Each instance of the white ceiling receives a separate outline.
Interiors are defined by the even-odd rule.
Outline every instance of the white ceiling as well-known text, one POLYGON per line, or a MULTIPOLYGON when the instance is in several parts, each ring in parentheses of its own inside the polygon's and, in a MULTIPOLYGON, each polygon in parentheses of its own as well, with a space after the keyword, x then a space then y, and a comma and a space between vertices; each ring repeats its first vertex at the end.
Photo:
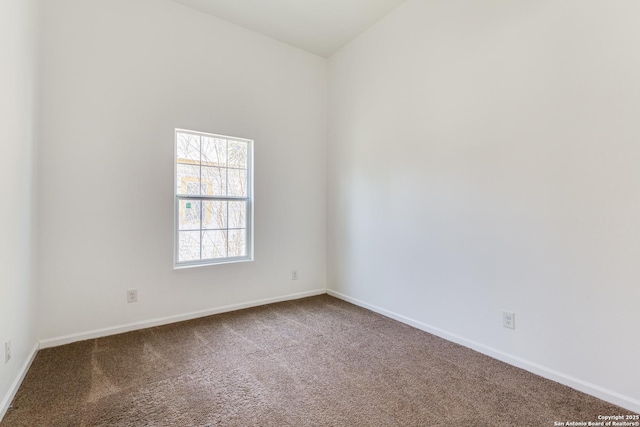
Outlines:
POLYGON ((180 3, 201 11, 224 19, 278 40, 324 57, 328 57, 406 0, 174 0, 180 3))

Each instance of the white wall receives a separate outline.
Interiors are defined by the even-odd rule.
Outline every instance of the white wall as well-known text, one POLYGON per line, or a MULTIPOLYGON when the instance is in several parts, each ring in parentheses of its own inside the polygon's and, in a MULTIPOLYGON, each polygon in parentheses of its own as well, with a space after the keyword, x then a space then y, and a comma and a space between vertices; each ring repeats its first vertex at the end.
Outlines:
POLYGON ((640 114, 640 3, 636 1, 492 1, 410 0, 329 60, 329 214, 328 287, 343 295, 412 320, 441 334, 623 405, 640 411, 640 342, 637 338, 640 321, 640 114), (501 309, 516 311, 516 331, 501 328, 501 309))
POLYGON ((304 292, 326 289, 326 60, 167 0, 59 0, 43 5, 42 131, 41 144, 41 316, 40 336, 45 342, 62 336, 304 292), (255 262, 173 270, 173 132, 175 127, 255 139, 255 262), (126 304, 126 289, 137 288, 139 303, 126 304), (299 281, 291 281, 291 268, 299 270, 299 281))
POLYGON ((36 2, 31 0, 0 0, 0 191, 2 198, 0 213, 0 312, 0 420, 7 405, 23 367, 28 362, 37 342, 37 326, 34 266, 36 258, 35 230, 36 226, 36 132, 37 128, 36 77, 37 43, 35 30, 37 18, 36 2), (6 365, 4 345, 10 339, 12 343, 12 358, 6 365))

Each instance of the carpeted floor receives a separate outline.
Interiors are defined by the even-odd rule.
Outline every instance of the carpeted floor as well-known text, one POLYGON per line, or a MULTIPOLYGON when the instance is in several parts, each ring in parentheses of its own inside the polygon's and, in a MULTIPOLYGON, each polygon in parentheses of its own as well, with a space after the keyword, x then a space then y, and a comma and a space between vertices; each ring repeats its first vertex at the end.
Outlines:
POLYGON ((1 426, 127 426, 448 426, 553 426, 555 421, 595 421, 599 414, 623 414, 627 411, 413 328, 328 296, 323 295, 87 341, 40 351, 1 426))

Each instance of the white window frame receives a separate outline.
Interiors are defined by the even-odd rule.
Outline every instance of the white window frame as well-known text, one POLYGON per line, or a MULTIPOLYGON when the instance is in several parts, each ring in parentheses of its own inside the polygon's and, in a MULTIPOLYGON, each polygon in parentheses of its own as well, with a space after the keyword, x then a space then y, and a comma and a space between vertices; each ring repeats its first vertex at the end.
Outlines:
MULTIPOLYGON (((174 233, 174 269, 178 269, 201 266, 253 261, 254 257, 253 245, 254 246, 253 218, 254 214, 253 174, 254 140, 230 136, 176 128, 174 134, 174 156, 173 160, 174 166, 174 233), (247 193, 246 197, 196 195, 188 195, 178 194, 178 154, 177 150, 178 144, 178 137, 180 133, 224 139, 247 143, 247 193), (247 202, 246 223, 246 255, 241 257, 230 257, 210 259, 202 259, 194 261, 179 261, 179 216, 180 200, 189 200, 202 202, 211 200, 216 201, 243 201, 247 202)), ((200 231, 202 234, 202 213, 200 231)))

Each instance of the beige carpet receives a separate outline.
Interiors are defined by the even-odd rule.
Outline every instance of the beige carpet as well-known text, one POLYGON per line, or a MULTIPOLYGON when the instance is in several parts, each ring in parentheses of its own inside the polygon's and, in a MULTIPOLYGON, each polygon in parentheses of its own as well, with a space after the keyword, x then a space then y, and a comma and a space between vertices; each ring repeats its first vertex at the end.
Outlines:
POLYGON ((48 349, 40 351, 1 426, 262 426, 553 426, 555 421, 595 421, 598 414, 622 414, 628 411, 497 361, 465 348, 331 297, 323 296, 282 303, 48 349))

